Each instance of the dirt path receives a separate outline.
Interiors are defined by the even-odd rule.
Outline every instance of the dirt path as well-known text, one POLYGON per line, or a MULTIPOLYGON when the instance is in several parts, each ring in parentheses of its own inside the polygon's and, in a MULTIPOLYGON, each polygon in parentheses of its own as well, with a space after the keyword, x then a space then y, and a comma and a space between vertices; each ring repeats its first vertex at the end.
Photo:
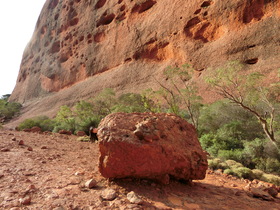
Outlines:
POLYGON ((194 181, 191 186, 186 184, 173 181, 169 185, 164 186, 149 180, 135 180, 129 179, 114 181, 110 181, 100 176, 97 165, 98 163, 98 145, 94 143, 82 142, 77 141, 75 136, 68 136, 56 134, 42 134, 0 130, 0 209, 54 209, 58 210, 67 209, 175 209, 273 209, 280 209, 280 195, 272 201, 266 201, 249 196, 243 189, 248 183, 234 178, 227 177, 221 174, 207 174, 206 180, 194 181), (101 198, 101 196, 107 188, 114 189, 117 194, 115 199, 111 201, 107 201, 101 198), (127 194, 133 190, 144 202, 140 205, 130 203, 127 198, 127 194), (97 181, 97 186, 92 189, 84 187, 86 181, 93 179, 97 181), (23 145, 19 145, 20 140, 23 140, 23 145))

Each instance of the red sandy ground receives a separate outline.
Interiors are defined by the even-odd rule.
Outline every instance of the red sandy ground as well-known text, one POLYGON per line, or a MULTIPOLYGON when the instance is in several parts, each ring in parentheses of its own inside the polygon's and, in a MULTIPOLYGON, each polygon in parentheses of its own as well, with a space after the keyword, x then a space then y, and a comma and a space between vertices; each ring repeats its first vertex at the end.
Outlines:
POLYGON ((98 171, 98 146, 96 143, 82 142, 77 141, 77 136, 68 136, 56 134, 47 134, 29 133, 13 131, 0 130, 0 209, 54 209, 58 210, 67 209, 175 209, 258 209, 280 209, 280 195, 273 201, 266 201, 249 196, 243 189, 247 184, 246 182, 235 178, 226 177, 225 175, 216 173, 208 173, 205 180, 195 181, 190 185, 174 181, 165 186, 149 180, 139 180, 129 179, 114 181, 107 180, 100 175, 98 171), (117 198, 112 201, 102 201, 100 197, 102 190, 109 188, 117 190, 117 198), (141 197, 144 201, 143 205, 130 204, 126 197, 127 193, 133 191, 141 197), (91 178, 95 179, 98 183, 97 187, 92 189, 88 189, 84 187, 84 183, 91 178), (19 199, 30 196, 32 202, 28 205, 20 204, 19 199), (18 145, 20 140, 24 140, 24 145, 18 145))

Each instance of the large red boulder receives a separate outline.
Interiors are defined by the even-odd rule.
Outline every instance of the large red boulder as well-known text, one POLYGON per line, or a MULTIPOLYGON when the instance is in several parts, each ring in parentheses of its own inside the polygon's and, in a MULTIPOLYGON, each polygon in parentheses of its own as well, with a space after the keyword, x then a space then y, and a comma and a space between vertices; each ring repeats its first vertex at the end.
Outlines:
POLYGON ((170 176, 176 179, 189 181, 195 179, 204 179, 207 168, 207 158, 200 145, 197 137, 195 128, 186 121, 179 117, 171 114, 161 113, 115 113, 109 115, 102 120, 98 128, 99 149, 100 149, 99 169, 102 175, 107 178, 121 178, 130 177, 166 180, 168 182, 170 176))

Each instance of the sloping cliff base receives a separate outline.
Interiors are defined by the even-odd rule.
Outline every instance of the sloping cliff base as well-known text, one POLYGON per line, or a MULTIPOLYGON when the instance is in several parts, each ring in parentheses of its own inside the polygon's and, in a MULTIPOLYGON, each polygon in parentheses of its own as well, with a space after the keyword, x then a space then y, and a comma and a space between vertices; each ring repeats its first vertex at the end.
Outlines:
MULTIPOLYGON (((186 63, 191 64, 197 72, 196 79, 200 81, 206 71, 214 71, 215 67, 222 65, 228 61, 235 60, 245 64, 247 71, 259 71, 267 75, 268 82, 273 81, 275 76, 272 72, 279 68, 280 52, 280 0, 250 0, 246 1, 212 0, 207 1, 177 0, 171 2, 167 0, 117 0, 113 1, 105 0, 92 0, 88 1, 74 0, 47 0, 43 8, 32 37, 24 52, 16 86, 10 99, 24 104, 23 119, 35 115, 53 115, 60 105, 74 103, 75 101, 91 97, 104 88, 113 88, 117 93, 138 92, 149 87, 157 88, 154 78, 161 81, 165 79, 162 72, 167 66, 180 66, 186 63)), ((201 85, 201 93, 206 99, 209 94, 201 85)))
POLYGON ((247 180, 241 180, 215 172, 208 171, 205 179, 188 183, 182 183, 175 181, 171 181, 169 185, 163 185, 153 181, 142 179, 127 179, 110 181, 102 177, 98 171, 98 145, 94 143, 82 142, 77 141, 77 137, 57 134, 43 134, 12 131, 0 130, 0 158, 1 162, 0 177, 0 209, 7 209, 95 209, 214 209, 254 209, 258 210, 269 209, 280 209, 280 199, 279 194, 269 202, 259 198, 255 198, 246 190, 246 186, 251 183, 247 180), (132 190, 140 200, 131 199, 128 195, 132 190))

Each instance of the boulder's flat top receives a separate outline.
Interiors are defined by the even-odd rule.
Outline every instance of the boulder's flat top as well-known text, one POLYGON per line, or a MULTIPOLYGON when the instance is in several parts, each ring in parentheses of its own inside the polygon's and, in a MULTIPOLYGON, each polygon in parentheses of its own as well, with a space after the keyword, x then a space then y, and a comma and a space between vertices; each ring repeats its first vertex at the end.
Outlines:
POLYGON ((101 176, 98 171, 98 145, 94 143, 82 142, 78 142, 76 136, 68 136, 56 134, 42 134, 0 130, 0 209, 8 209, 14 207, 18 207, 22 210, 24 205, 18 201, 22 198, 31 198, 31 202, 27 207, 30 209, 47 209, 59 207, 66 209, 103 209, 124 209, 135 208, 137 204, 130 204, 126 197, 128 192, 133 191, 141 197, 144 201, 144 205, 138 205, 138 209, 178 209, 280 209, 280 199, 279 194, 275 201, 265 201, 248 196, 243 189, 247 184, 246 182, 215 173, 208 173, 205 180, 198 181, 194 181, 192 186, 173 181, 167 186, 160 185, 151 181, 143 180, 132 180, 128 179, 114 182, 110 182, 101 176), (112 201, 101 201, 100 196, 104 190, 110 188, 117 190, 117 198, 112 201), (84 184, 91 179, 97 180, 97 187, 92 189, 85 188, 84 184), (23 145, 19 145, 19 140, 23 140, 23 145))

